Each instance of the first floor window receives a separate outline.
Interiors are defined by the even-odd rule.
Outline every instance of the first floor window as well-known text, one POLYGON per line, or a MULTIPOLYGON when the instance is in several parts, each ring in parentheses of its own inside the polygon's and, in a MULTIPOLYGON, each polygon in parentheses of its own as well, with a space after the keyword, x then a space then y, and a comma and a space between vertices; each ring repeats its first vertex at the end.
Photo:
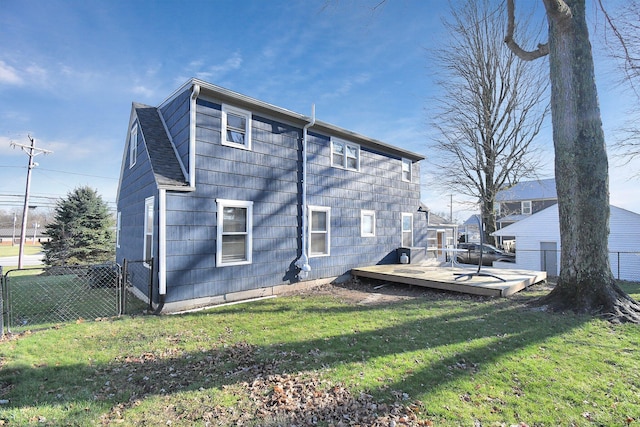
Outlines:
POLYGON ((250 150, 251 148, 251 112, 223 105, 222 108, 222 136, 221 141, 222 145, 227 145, 250 150))
POLYGON ((217 240, 216 263, 219 266, 250 264, 252 261, 252 212, 253 202, 217 199, 217 240))
POLYGON ((309 224, 309 257, 327 256, 330 255, 330 208, 326 207, 308 206, 309 224))
POLYGON ((144 234, 143 253, 145 265, 149 266, 147 262, 153 258, 153 247, 154 213, 154 197, 150 197, 145 200, 144 234))
POLYGON ((413 246, 413 215, 410 213, 402 213, 402 245, 405 247, 409 247, 413 246))
POLYGON ((407 182, 411 182, 412 180, 412 164, 411 160, 407 159, 402 159, 402 180, 407 182))
POLYGON ((375 237, 375 211, 365 210, 361 210, 361 237, 375 237))

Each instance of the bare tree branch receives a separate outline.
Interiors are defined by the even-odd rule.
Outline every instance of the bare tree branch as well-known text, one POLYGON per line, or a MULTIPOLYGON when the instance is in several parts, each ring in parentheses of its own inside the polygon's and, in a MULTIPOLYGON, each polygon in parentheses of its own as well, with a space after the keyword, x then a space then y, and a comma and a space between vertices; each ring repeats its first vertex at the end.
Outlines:
POLYGON ((531 61, 547 55, 549 54, 549 50, 548 43, 538 44, 537 49, 533 51, 527 51, 521 48, 519 44, 513 39, 515 28, 515 7, 514 0, 507 0, 507 9, 508 21, 506 34, 504 41, 511 51, 522 60, 531 61))

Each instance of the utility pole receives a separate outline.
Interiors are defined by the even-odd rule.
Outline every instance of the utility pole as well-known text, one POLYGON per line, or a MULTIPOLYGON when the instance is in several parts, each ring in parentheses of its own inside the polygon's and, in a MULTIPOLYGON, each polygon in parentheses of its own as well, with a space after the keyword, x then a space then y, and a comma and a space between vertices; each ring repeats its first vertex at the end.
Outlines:
POLYGON ((27 224, 28 205, 30 189, 31 173, 32 169, 37 165, 32 158, 40 154, 49 154, 53 151, 35 147, 35 139, 28 135, 31 145, 24 145, 11 142, 12 148, 19 147, 29 156, 26 184, 24 203, 20 239, 18 263, 18 269, 21 269, 23 265, 23 258, 27 224))

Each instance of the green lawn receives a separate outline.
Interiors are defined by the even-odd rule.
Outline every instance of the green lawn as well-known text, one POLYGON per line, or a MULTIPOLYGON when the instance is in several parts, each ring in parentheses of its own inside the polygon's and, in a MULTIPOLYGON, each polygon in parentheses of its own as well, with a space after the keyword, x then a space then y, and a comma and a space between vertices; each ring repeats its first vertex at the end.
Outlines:
MULTIPOLYGON (((19 246, 17 245, 13 246, 9 245, 0 245, 0 257, 17 256, 19 253, 19 246)), ((42 251, 42 247, 39 245, 24 245, 24 254, 30 255, 38 253, 42 251)))
MULTIPOLYGON (((488 299, 425 291, 422 296, 376 304, 360 304, 330 295, 312 294, 277 298, 180 315, 125 317, 108 321, 66 324, 0 342, 0 399, 9 400, 0 406, 0 419, 9 425, 269 425, 386 425, 392 417, 397 425, 475 426, 611 426, 640 425, 640 329, 639 325, 615 325, 585 316, 552 314, 528 308, 525 303, 545 292, 535 289, 507 299, 488 299)), ((624 289, 640 299, 640 284, 626 284, 624 289)))

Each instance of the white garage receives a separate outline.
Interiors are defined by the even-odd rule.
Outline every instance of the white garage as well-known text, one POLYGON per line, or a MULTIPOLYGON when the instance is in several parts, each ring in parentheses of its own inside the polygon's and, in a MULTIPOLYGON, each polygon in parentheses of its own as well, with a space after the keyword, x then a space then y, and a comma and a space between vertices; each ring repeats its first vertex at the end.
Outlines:
MULTIPOLYGON (((546 271, 549 276, 558 276, 560 265, 560 237, 558 207, 554 205, 515 223, 494 232, 493 236, 515 236, 516 252, 516 264, 507 264, 495 263, 495 266, 507 268, 517 268, 546 271)), ((614 277, 624 280, 640 281, 640 215, 611 205, 609 242, 610 262, 614 277)))

